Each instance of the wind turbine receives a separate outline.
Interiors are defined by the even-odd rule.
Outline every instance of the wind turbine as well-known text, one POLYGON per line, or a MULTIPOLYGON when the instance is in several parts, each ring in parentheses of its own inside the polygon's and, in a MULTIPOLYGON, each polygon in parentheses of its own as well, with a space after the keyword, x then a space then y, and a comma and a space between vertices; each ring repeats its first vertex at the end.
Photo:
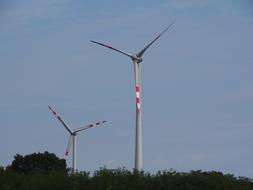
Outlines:
POLYGON ((70 134, 70 136, 67 147, 65 154, 65 156, 67 156, 70 150, 71 144, 72 146, 72 166, 73 174, 76 170, 76 137, 77 133, 92 127, 96 127, 106 122, 107 121, 102 121, 94 123, 95 124, 90 124, 76 129, 72 130, 61 118, 49 105, 48 107, 49 109, 53 114, 61 123, 70 134))
POLYGON ((135 168, 138 172, 142 170, 142 137, 141 116, 141 67, 140 63, 143 61, 142 57, 146 50, 159 38, 174 24, 176 20, 173 20, 159 35, 155 38, 145 47, 139 52, 136 54, 132 54, 115 48, 105 44, 91 40, 89 40, 93 43, 100 45, 118 52, 127 56, 130 57, 133 62, 134 66, 135 83, 136 93, 136 127, 135 148, 135 168))

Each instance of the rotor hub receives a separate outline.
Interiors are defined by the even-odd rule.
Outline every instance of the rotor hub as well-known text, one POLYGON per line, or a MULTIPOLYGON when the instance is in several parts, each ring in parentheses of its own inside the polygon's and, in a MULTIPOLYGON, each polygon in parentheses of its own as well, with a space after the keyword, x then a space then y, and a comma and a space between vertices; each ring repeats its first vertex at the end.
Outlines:
POLYGON ((134 62, 140 63, 144 60, 142 58, 137 56, 133 56, 132 59, 134 62))

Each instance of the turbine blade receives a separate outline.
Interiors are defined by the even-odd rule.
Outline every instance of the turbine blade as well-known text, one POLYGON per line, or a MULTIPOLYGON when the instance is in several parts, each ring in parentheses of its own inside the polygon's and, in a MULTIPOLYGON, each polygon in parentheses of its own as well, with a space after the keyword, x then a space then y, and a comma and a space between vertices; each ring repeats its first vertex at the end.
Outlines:
POLYGON ((133 55, 127 52, 117 49, 105 44, 101 43, 91 40, 90 41, 90 42, 100 45, 113 50, 123 54, 131 58, 133 58, 133 55))
POLYGON ((142 57, 146 50, 159 38, 176 22, 176 20, 173 20, 170 24, 170 25, 165 28, 157 37, 153 40, 143 49, 138 53, 135 55, 138 57, 142 57))
POLYGON ((56 112, 49 106, 48 105, 49 110, 54 114, 52 115, 56 115, 55 116, 62 124, 66 129, 67 130, 72 134, 73 132, 72 131, 61 118, 62 117, 58 116, 56 112))
POLYGON ((96 127, 102 124, 108 122, 106 121, 100 121, 93 124, 90 124, 79 128, 73 131, 76 132, 74 133, 79 132, 85 130, 92 127, 96 127))
POLYGON ((66 158, 67 157, 70 150, 70 148, 72 144, 73 135, 70 135, 70 136, 67 147, 65 154, 66 158))

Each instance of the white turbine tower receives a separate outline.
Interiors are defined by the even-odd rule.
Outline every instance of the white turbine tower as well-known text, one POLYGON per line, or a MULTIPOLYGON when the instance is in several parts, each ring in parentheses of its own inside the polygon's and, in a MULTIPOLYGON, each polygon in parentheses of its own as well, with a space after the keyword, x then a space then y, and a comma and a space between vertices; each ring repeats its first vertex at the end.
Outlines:
POLYGON ((142 170, 142 137, 141 116, 141 67, 140 63, 143 61, 142 57, 146 50, 172 26, 175 22, 173 19, 173 23, 172 21, 169 26, 168 26, 154 39, 145 47, 139 52, 137 54, 133 54, 117 49, 105 44, 91 40, 91 42, 100 45, 118 52, 127 56, 130 57, 133 62, 134 66, 135 83, 136 95, 136 128, 135 149, 135 168, 138 172, 142 170))
POLYGON ((78 132, 85 130, 89 128, 98 126, 106 122, 107 121, 102 121, 87 125, 73 130, 67 125, 66 124, 56 112, 49 106, 48 107, 49 109, 54 115, 61 123, 70 134, 70 136, 67 147, 65 154, 65 156, 67 156, 70 150, 71 144, 72 146, 72 168, 73 172, 76 172, 76 136, 78 132))

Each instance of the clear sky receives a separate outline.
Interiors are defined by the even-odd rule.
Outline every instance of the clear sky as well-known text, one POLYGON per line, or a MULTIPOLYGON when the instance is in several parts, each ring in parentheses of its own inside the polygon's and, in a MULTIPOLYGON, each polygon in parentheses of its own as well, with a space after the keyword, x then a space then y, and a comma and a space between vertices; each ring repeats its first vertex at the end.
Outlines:
MULTIPOLYGON (((27 154, 46 151, 53 152, 63 159, 69 135, 49 111, 47 106, 51 105, 73 129, 100 120, 109 120, 108 124, 103 127, 90 129, 77 135, 77 166, 79 170, 95 170, 104 165, 110 168, 125 167, 131 170, 134 166, 135 100, 133 66, 129 58, 91 43, 91 39, 111 44, 113 46, 134 53, 141 49, 174 19, 178 19, 174 26, 146 52, 142 66, 143 161, 145 170, 151 172, 172 168, 178 171, 200 170, 214 170, 253 178, 253 154, 252 150, 253 138, 253 6, 252 0, 159 0, 155 1, 139 0, 120 1, 112 0, 104 1, 92 0, 45 0, 41 1, 31 0, 0 0, 0 151, 0 165, 5 166, 11 163, 15 154, 27 154)), ((71 155, 67 160, 68 166, 71 166, 71 155)))

